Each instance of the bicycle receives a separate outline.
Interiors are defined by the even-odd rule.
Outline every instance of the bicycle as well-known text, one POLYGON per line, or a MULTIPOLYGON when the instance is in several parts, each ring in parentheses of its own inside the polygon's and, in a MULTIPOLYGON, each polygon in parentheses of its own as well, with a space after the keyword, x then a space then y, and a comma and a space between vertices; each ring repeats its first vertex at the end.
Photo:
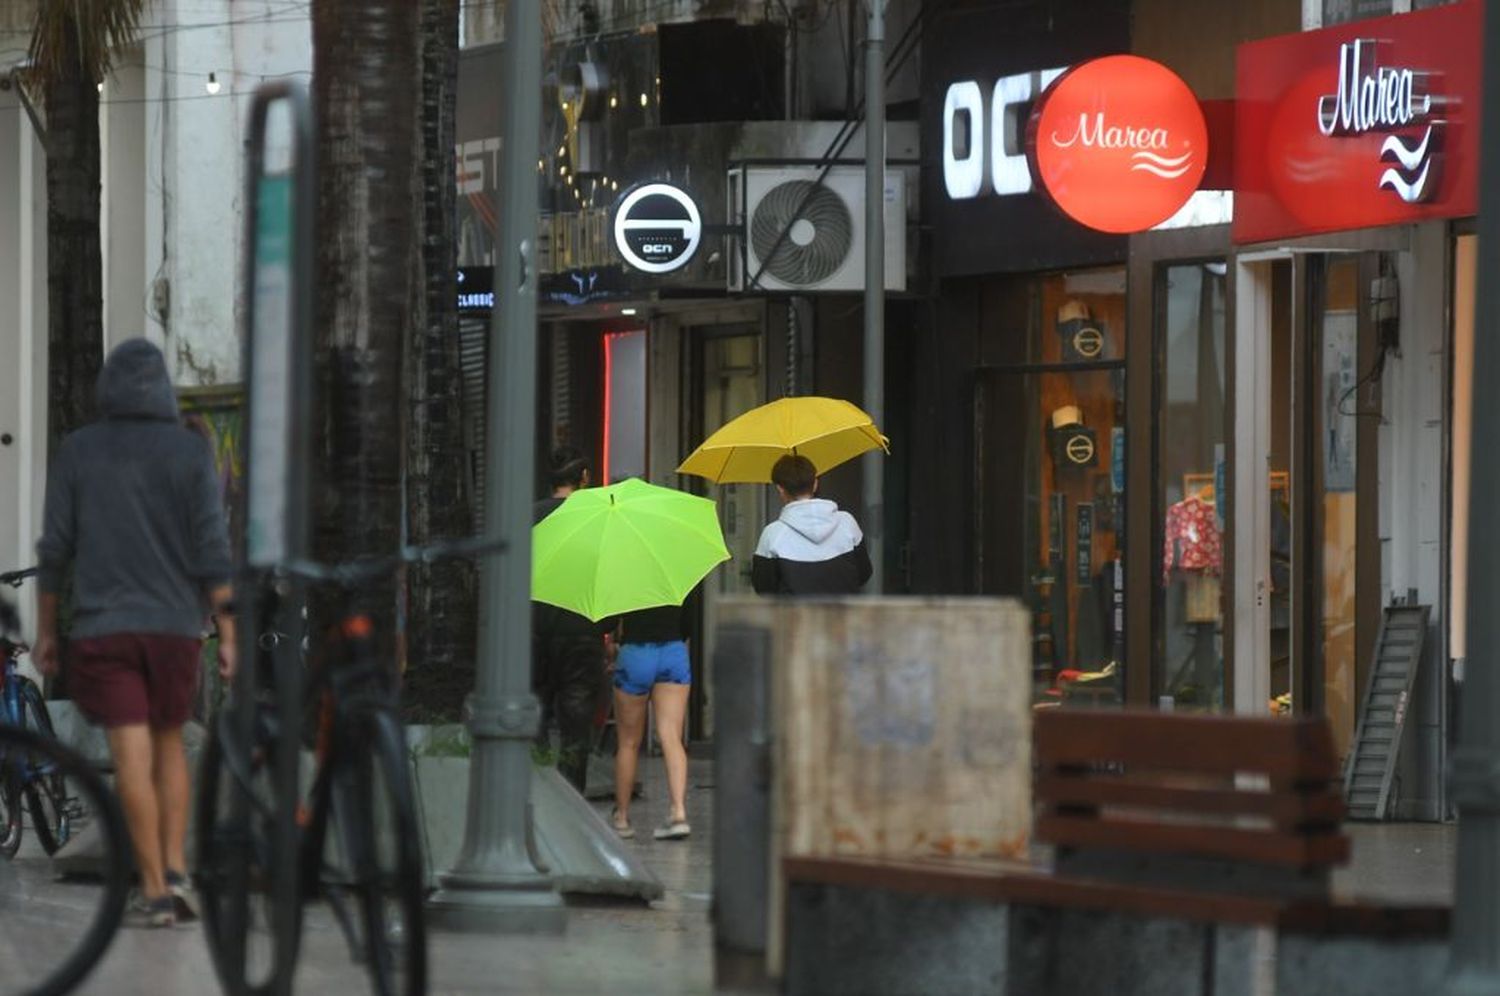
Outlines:
MULTIPOLYGON (((55 854, 81 827, 74 824, 81 814, 68 795, 65 779, 55 770, 42 766, 17 766, 0 783, 0 857, 12 858, 20 848, 23 832, 23 810, 30 810, 32 828, 39 842, 48 855, 55 854)), ((48 739, 56 740, 52 719, 41 690, 32 679, 19 672, 20 656, 28 651, 25 644, 4 635, 10 629, 0 631, 0 723, 34 731, 48 739)), ((36 568, 0 573, 0 583, 16 588, 37 573, 36 568)))
POLYGON ((276 569, 261 601, 256 632, 273 635, 256 641, 251 673, 234 691, 250 686, 251 702, 231 702, 215 716, 200 772, 197 875, 209 948, 221 980, 230 993, 262 994, 288 991, 301 940, 304 904, 322 898, 344 936, 353 961, 365 965, 378 996, 415 996, 427 990, 424 866, 404 728, 399 717, 393 670, 375 653, 370 618, 347 608, 349 594, 406 563, 497 550, 499 544, 467 541, 334 566, 295 561, 276 569), (325 661, 302 669, 306 675, 276 674, 274 650, 283 638, 274 625, 293 580, 338 585, 347 599, 325 661), (276 770, 277 746, 289 736, 301 740, 304 724, 312 727, 315 760, 309 790, 301 792, 302 764, 292 773, 276 770), (287 725, 276 712, 274 683, 305 677, 302 714, 287 725), (291 861, 283 861, 275 823, 289 801, 295 807, 297 831, 291 861), (286 786, 297 783, 289 800, 286 786))
MULTIPOLYGON (((0 782, 8 786, 55 784, 67 791, 76 831, 90 830, 95 843, 91 850, 100 860, 102 888, 55 881, 49 859, 18 853, 20 841, 0 867, 0 996, 60 996, 76 987, 102 959, 124 917, 133 866, 125 820, 117 802, 101 776, 84 757, 44 733, 0 720, 0 782)), ((0 640, 18 624, 9 605, 0 600, 0 640)), ((15 574, 0 576, 15 584, 15 574)), ((39 831, 38 843, 47 844, 39 831)))

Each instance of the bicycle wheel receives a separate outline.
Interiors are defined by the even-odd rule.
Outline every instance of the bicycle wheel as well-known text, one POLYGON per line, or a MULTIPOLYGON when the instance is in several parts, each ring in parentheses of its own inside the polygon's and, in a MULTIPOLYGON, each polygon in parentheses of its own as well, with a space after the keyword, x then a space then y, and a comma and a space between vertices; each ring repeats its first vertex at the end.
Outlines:
POLYGON ((9 859, 14 857, 19 849, 23 834, 22 812, 23 806, 21 795, 11 772, 10 765, 0 749, 0 858, 9 859))
POLYGON ((339 906, 341 891, 358 906, 356 949, 364 961, 376 996, 417 996, 426 992, 427 962, 423 868, 418 827, 404 738, 399 721, 387 710, 373 710, 356 718, 350 750, 344 754, 334 792, 334 819, 343 875, 331 885, 330 905, 339 906))
MULTIPOLYGON (((53 740, 15 726, 0 726, 0 752, 13 772, 17 766, 50 772, 71 789, 79 816, 74 825, 85 831, 93 876, 87 881, 56 879, 56 867, 38 847, 22 848, 14 859, 0 863, 0 989, 0 996, 57 996, 75 988, 103 957, 123 917, 133 863, 125 822, 116 799, 86 759, 53 740)), ((85 845, 85 832, 71 839, 81 850, 85 845)))
MULTIPOLYGON (((48 855, 54 854, 84 828, 79 824, 82 814, 75 801, 76 797, 62 771, 43 766, 27 766, 18 775, 21 791, 31 815, 32 827, 39 842, 48 855)), ((57 740, 50 713, 40 690, 29 678, 21 677, 22 725, 49 740, 57 740)))
POLYGON ((278 952, 277 925, 284 916, 301 917, 300 903, 288 910, 278 910, 268 894, 273 864, 271 824, 275 795, 270 766, 265 763, 270 739, 261 723, 249 749, 225 750, 226 722, 217 714, 211 722, 200 767, 197 801, 197 878, 206 942, 221 983, 229 994, 261 994, 287 990, 281 986, 294 967, 297 951, 278 952))

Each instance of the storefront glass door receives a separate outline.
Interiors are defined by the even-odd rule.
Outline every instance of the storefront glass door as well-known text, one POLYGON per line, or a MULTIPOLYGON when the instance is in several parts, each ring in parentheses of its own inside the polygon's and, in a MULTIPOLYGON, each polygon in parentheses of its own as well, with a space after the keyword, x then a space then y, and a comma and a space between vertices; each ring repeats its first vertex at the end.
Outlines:
POLYGON ((1290 693, 1292 681, 1292 581, 1294 570, 1291 521, 1293 485, 1291 433, 1293 261, 1290 254, 1235 260, 1235 314, 1233 402, 1233 465, 1229 470, 1228 490, 1232 499, 1224 536, 1230 540, 1229 596, 1224 601, 1224 611, 1232 617, 1233 662, 1232 699, 1235 713, 1264 715, 1272 702, 1290 693))
POLYGON ((1226 397, 1226 264, 1221 260, 1164 265, 1157 270, 1157 369, 1156 510, 1157 591, 1153 607, 1153 696, 1163 708, 1197 711, 1221 711, 1225 703, 1223 585, 1225 520, 1231 503, 1227 498, 1226 397))
MULTIPOLYGON (((695 678, 691 715, 694 732, 704 739, 712 735, 713 655, 719 603, 723 597, 752 594, 751 566, 760 531, 767 521, 767 487, 751 484, 708 485, 704 493, 716 500, 725 541, 732 559, 713 572, 704 583, 703 598, 704 613, 701 648, 695 648, 693 659, 695 678)), ((693 446, 732 419, 764 403, 764 376, 761 353, 763 338, 754 327, 719 327, 693 330, 696 382, 693 386, 697 401, 691 434, 693 446)))
POLYGON ((1108 269, 1023 277, 982 294, 987 352, 992 359, 975 384, 973 433, 976 456, 976 591, 1021 599, 1031 612, 1033 693, 1042 707, 1094 707, 1120 704, 1124 700, 1125 426, 1125 273, 1108 269))

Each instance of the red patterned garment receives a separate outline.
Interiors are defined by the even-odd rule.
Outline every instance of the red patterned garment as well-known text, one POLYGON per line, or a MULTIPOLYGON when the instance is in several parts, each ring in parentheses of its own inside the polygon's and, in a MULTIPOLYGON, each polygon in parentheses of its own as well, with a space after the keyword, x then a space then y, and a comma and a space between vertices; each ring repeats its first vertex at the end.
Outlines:
POLYGON ((1163 584, 1169 584, 1173 568, 1186 571, 1199 571, 1214 575, 1221 574, 1223 556, 1221 535, 1217 525, 1214 505, 1193 494, 1168 508, 1166 518, 1163 569, 1163 584))

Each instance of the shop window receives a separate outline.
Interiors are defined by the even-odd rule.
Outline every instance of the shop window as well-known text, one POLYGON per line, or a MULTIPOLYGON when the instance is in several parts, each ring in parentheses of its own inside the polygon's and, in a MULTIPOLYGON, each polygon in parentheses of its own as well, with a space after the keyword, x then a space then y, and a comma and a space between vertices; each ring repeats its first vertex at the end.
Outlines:
POLYGON ((975 400, 979 535, 978 590, 1023 599, 1031 613, 1033 674, 1035 701, 1046 706, 1101 706, 1121 703, 1124 691, 1124 409, 1125 273, 1118 268, 991 282, 980 294, 987 355, 975 400))
POLYGON ((1162 707, 1212 711, 1223 709, 1225 681, 1223 643, 1224 541, 1226 518, 1225 264, 1214 261, 1165 266, 1159 271, 1157 353, 1159 359, 1156 506, 1158 510, 1158 592, 1155 602, 1153 689, 1162 707))

